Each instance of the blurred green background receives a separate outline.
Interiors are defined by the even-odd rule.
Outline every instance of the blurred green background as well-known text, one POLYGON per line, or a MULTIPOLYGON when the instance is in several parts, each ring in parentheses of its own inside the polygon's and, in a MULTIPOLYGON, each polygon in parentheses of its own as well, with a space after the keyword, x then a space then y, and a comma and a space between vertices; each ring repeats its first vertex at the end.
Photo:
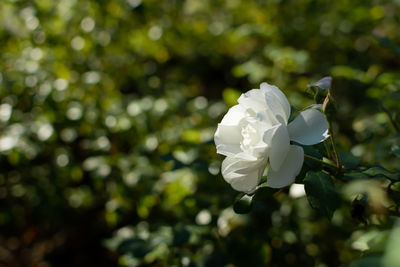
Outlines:
POLYGON ((342 266, 360 257, 367 244, 358 238, 372 232, 390 231, 392 220, 372 213, 368 228, 352 218, 350 208, 344 203, 330 222, 313 211, 304 197, 289 196, 289 188, 256 204, 249 215, 236 215, 231 206, 237 194, 223 179, 219 171, 223 157, 216 154, 213 136, 218 122, 240 94, 266 81, 281 88, 295 108, 302 109, 314 102, 306 93, 306 85, 328 75, 333 76, 333 94, 338 104, 334 127, 341 151, 350 151, 367 163, 380 163, 392 171, 399 167, 400 143, 395 127, 400 105, 400 47, 400 1, 360 0, 317 1, 313 0, 229 0, 223 1, 201 0, 59 0, 2 0, 0 8, 0 266, 342 266))

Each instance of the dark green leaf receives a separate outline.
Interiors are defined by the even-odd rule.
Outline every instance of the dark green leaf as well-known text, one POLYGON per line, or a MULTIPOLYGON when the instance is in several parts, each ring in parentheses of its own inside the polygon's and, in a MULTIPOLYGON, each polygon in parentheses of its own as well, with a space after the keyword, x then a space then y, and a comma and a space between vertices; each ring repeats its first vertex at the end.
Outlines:
POLYGON ((307 198, 311 206, 319 212, 329 218, 331 218, 335 209, 339 206, 340 200, 340 195, 334 186, 331 178, 328 174, 321 172, 317 172, 309 171, 306 175, 304 182, 307 198))
POLYGON ((252 202, 252 211, 257 213, 269 214, 280 207, 280 203, 273 197, 274 194, 280 190, 278 189, 272 188, 268 186, 266 182, 263 182, 257 189, 253 197, 252 202))
POLYGON ((344 174, 344 178, 349 179, 389 179, 393 181, 397 181, 400 180, 400 174, 391 172, 387 170, 381 166, 374 166, 372 167, 368 167, 364 168, 358 167, 360 168, 356 171, 348 172, 344 174))
POLYGON ((250 212, 252 207, 252 200, 253 196, 251 196, 241 193, 243 194, 239 194, 235 201, 233 205, 233 210, 234 208, 235 213, 240 214, 245 214, 250 212))
POLYGON ((387 170, 380 166, 374 166, 376 167, 372 167, 364 171, 363 172, 363 173, 372 177, 378 177, 382 176, 388 178, 392 180, 399 180, 400 176, 400 174, 394 173, 391 172, 387 170))
POLYGON ((350 263, 349 266, 350 267, 378 267, 383 266, 382 259, 382 257, 380 256, 367 256, 369 257, 364 257, 356 260, 350 263))
POLYGON ((368 179, 371 178, 367 175, 361 172, 349 172, 344 174, 344 178, 349 179, 368 179))
MULTIPOLYGON (((323 156, 315 149, 309 146, 302 146, 303 149, 305 154, 321 160, 322 160, 323 156)), ((305 165, 314 170, 320 170, 322 169, 322 165, 316 161, 305 157, 304 160, 305 165)))
POLYGON ((317 150, 312 148, 313 147, 307 146, 302 146, 305 154, 309 155, 311 156, 322 160, 323 157, 322 156, 317 150))
POLYGON ((295 183, 302 184, 303 184, 303 182, 304 178, 308 171, 309 171, 314 169, 312 168, 307 164, 303 164, 302 168, 300 172, 296 177, 295 179, 295 183))
POLYGON ((258 200, 267 200, 271 198, 273 194, 280 190, 278 189, 269 187, 266 182, 260 185, 259 186, 256 191, 253 198, 253 201, 258 200))
POLYGON ((354 169, 361 163, 361 159, 358 157, 357 157, 350 152, 348 151, 342 151, 344 152, 339 152, 340 163, 345 166, 346 169, 354 169))

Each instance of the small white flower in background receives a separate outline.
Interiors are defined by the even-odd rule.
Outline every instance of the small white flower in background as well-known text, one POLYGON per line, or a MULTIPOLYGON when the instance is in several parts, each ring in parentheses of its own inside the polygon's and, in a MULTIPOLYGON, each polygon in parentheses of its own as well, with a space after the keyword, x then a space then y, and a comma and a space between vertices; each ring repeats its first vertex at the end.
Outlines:
POLYGON ((304 145, 312 145, 324 141, 328 136, 328 123, 324 115, 320 111, 311 108, 300 113, 298 117, 288 124, 290 113, 290 105, 284 94, 276 87, 263 82, 258 89, 253 89, 241 95, 238 100, 239 104, 230 108, 218 126, 214 139, 218 153, 227 156, 222 164, 221 171, 224 178, 235 190, 251 194, 257 187, 268 163, 269 169, 267 176, 267 183, 270 187, 277 188, 284 187, 294 182, 302 167, 304 159, 304 152, 302 147, 290 144, 291 140, 304 145))

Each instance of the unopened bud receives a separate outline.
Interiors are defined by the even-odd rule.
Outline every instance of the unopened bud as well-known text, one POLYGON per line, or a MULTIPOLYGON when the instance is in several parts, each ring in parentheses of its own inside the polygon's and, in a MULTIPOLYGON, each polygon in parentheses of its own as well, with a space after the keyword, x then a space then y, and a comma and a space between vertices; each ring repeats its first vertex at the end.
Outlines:
POLYGON ((321 79, 315 83, 308 86, 308 91, 312 94, 314 95, 314 99, 317 104, 321 103, 325 100, 324 99, 329 92, 331 88, 332 82, 332 77, 328 76, 321 79))
POLYGON ((325 77, 321 79, 315 83, 314 84, 314 85, 328 90, 331 89, 332 83, 332 77, 330 76, 326 76, 328 77, 325 77))

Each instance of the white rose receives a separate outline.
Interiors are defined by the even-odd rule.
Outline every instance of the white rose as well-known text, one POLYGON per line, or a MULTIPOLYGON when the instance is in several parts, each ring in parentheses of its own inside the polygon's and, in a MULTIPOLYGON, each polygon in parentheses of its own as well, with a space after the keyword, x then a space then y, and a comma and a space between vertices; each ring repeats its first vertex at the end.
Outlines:
POLYGON ((324 141, 328 136, 328 123, 324 115, 316 109, 308 109, 300 113, 298 117, 288 124, 290 113, 290 105, 284 94, 276 87, 263 82, 258 89, 253 89, 241 95, 238 100, 239 104, 230 108, 218 126, 214 139, 218 153, 227 156, 222 164, 221 171, 224 178, 235 190, 251 193, 256 189, 268 163, 270 167, 267 176, 267 183, 270 187, 277 188, 284 187, 294 182, 302 167, 304 159, 304 152, 302 147, 290 144, 290 140, 305 145, 312 145, 324 141))

